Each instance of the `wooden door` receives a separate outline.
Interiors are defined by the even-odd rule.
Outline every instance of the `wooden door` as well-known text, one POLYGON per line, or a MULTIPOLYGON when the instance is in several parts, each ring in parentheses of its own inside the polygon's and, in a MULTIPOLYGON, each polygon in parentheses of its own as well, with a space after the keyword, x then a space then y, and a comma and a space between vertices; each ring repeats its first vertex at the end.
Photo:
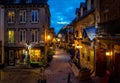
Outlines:
POLYGON ((114 73, 115 71, 115 76, 120 77, 120 53, 115 53, 115 70, 114 73))

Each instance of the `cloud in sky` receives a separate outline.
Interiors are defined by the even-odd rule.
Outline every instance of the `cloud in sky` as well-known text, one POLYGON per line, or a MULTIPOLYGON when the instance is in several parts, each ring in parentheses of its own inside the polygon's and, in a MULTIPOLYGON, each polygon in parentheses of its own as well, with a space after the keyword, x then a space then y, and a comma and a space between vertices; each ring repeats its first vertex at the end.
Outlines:
POLYGON ((75 12, 76 8, 79 8, 80 4, 80 2, 85 2, 85 0, 48 0, 49 8, 50 6, 51 20, 51 27, 54 27, 55 28, 55 32, 58 33, 61 28, 66 25, 70 23, 75 17, 75 12))

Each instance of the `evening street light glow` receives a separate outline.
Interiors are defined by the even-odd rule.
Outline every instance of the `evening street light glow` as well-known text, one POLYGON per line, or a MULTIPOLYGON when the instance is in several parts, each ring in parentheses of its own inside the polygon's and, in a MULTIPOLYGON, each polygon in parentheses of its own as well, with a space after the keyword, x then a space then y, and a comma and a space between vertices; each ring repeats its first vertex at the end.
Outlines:
POLYGON ((50 39, 50 35, 48 35, 47 39, 48 37, 48 41, 50 39))
POLYGON ((108 52, 106 52, 106 56, 109 56, 111 54, 108 52))
POLYGON ((59 42, 60 40, 58 37, 57 41, 59 42))
POLYGON ((106 52, 106 56, 110 56, 114 53, 111 52, 106 52))
POLYGON ((82 48, 82 46, 77 45, 76 48, 82 48))

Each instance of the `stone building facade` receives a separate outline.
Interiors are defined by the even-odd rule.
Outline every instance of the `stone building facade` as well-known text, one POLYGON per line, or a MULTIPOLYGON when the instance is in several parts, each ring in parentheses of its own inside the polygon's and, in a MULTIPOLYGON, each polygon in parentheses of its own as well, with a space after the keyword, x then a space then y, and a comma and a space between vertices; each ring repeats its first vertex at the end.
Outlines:
POLYGON ((118 0, 108 0, 110 1, 106 0, 98 0, 99 2, 99 9, 100 21, 98 23, 98 36, 97 38, 99 45, 97 46, 101 49, 105 49, 106 51, 107 66, 106 70, 108 70, 111 74, 112 78, 109 79, 114 79, 113 82, 115 83, 119 83, 120 81, 119 82, 120 74, 119 76, 120 70, 120 29, 119 31, 120 25, 120 3, 119 5, 120 1, 118 0))
POLYGON ((25 64, 29 61, 32 63, 32 62, 36 62, 36 63, 40 61, 41 57, 44 56, 45 37, 46 35, 45 33, 47 32, 50 26, 50 16, 49 7, 47 3, 47 0, 11 0, 9 1, 3 1, 4 9, 5 10, 4 13, 5 17, 4 15, 4 41, 5 59, 5 63, 8 65, 25 64))

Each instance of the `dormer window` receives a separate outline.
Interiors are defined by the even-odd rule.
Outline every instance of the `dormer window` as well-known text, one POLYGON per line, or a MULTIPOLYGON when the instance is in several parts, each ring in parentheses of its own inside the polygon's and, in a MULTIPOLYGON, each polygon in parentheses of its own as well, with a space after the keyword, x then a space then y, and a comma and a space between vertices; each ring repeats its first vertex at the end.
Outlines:
POLYGON ((91 8, 91 0, 87 0, 87 10, 89 11, 91 8))
POLYGON ((81 7, 80 10, 80 15, 83 16, 83 7, 81 7))
POLYGON ((32 0, 26 0, 26 3, 32 3, 32 0))

